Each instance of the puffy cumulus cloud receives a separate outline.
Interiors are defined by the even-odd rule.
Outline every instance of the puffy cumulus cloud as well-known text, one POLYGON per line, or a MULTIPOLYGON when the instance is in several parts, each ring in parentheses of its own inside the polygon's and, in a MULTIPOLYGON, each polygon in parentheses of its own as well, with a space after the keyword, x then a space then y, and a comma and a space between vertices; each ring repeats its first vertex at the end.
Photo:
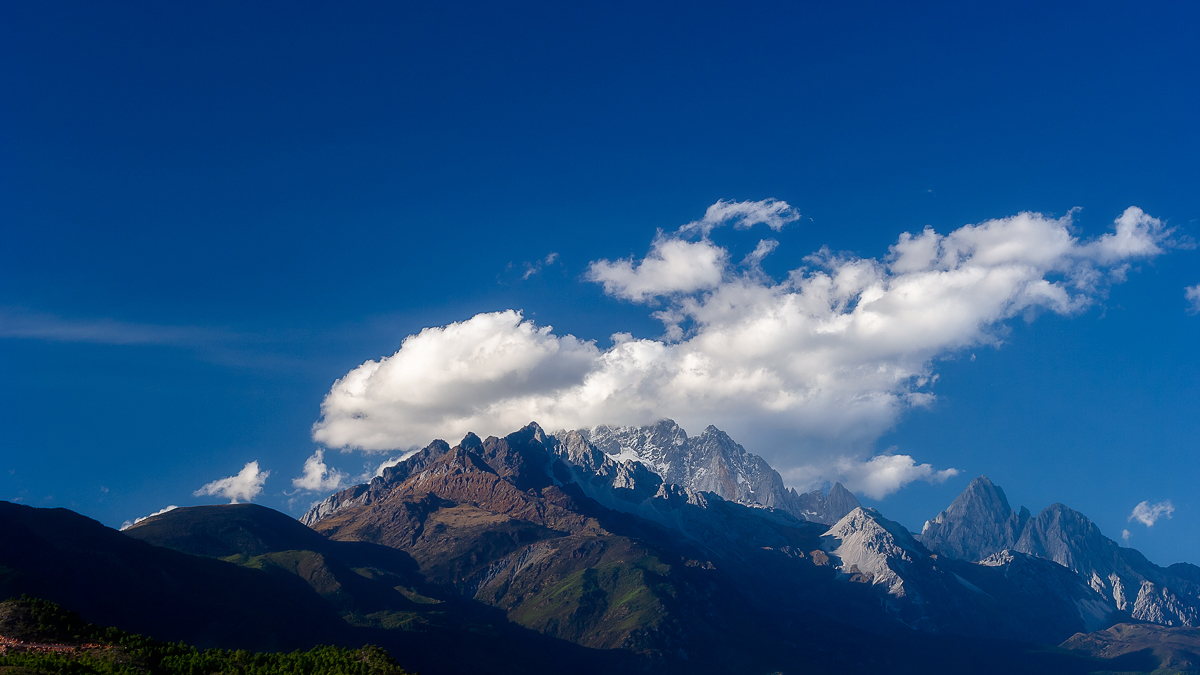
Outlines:
POLYGON ((346 473, 328 467, 323 461, 324 449, 318 449, 305 462, 302 475, 293 479, 292 483, 295 489, 312 492, 326 492, 339 489, 346 484, 348 477, 346 473))
MULTIPOLYGON (((1074 315, 1101 297, 1109 283, 1121 282, 1130 262, 1160 255, 1170 243, 1171 230, 1133 206, 1115 221, 1113 232, 1085 241, 1074 233, 1071 214, 1057 219, 1032 212, 963 226, 943 236, 929 227, 917 234, 903 233, 881 260, 818 251, 780 280, 765 275, 757 263, 776 246, 768 240, 743 262, 733 264, 727 251, 706 239, 690 240, 699 225, 655 238, 645 259, 594 263, 589 277, 613 296, 637 302, 662 301, 666 306, 654 314, 666 326, 663 339, 639 339, 617 332, 608 348, 534 324, 512 310, 484 314, 408 337, 394 355, 360 365, 334 384, 324 401, 313 439, 328 446, 380 451, 421 446, 436 437, 455 439, 466 433, 503 434, 534 420, 548 428, 577 428, 599 424, 643 424, 669 416, 688 428, 715 424, 783 470, 810 465, 836 466, 837 457, 859 456, 908 409, 933 401, 934 360, 966 347, 999 344, 1005 320, 1042 311, 1074 315)), ((861 473, 862 491, 887 492, 886 475, 932 480, 937 473, 913 462, 905 469, 894 456, 861 473)), ((730 206, 722 201, 713 216, 707 222, 721 222, 730 206)), ((738 221, 780 224, 757 215, 738 221)))
POLYGON ((959 470, 952 468, 936 471, 929 463, 917 464, 912 456, 888 454, 876 456, 864 462, 844 458, 836 464, 834 472, 821 472, 825 476, 835 475, 844 478, 846 487, 852 491, 861 493, 874 499, 881 499, 916 481, 922 481, 937 484, 959 474, 959 470))
POLYGON ((1151 505, 1148 501, 1143 501, 1136 505, 1127 520, 1131 522, 1135 520, 1148 527, 1153 526, 1157 520, 1163 517, 1170 519, 1172 514, 1175 509, 1170 500, 1166 500, 1151 505))
MULTIPOLYGON (((614 261, 600 260, 591 263, 586 275, 587 280, 602 284, 607 294, 636 302, 647 302, 659 297, 691 293, 713 289, 722 284, 729 266, 729 251, 712 243, 707 237, 714 228, 730 223, 737 229, 745 229, 758 224, 765 224, 777 231, 801 216, 785 201, 769 200, 734 202, 721 200, 708 208, 703 218, 681 226, 678 231, 670 234, 659 232, 652 242, 649 253, 639 262, 631 258, 614 261), (689 238, 696 233, 701 234, 701 240, 693 241, 689 238)), ((746 264, 757 265, 779 242, 764 239, 746 259, 746 264)))
POLYGON ((1185 287, 1185 298, 1189 304, 1188 312, 1192 314, 1200 314, 1200 284, 1189 287, 1185 287))
POLYGON ((655 297, 679 293, 687 293, 715 288, 722 282, 725 270, 728 266, 728 252, 706 239, 695 242, 680 238, 660 236, 653 241, 649 254, 639 262, 629 259, 621 259, 614 262, 602 260, 591 263, 587 273, 588 280, 602 284, 607 294, 636 302, 644 302, 655 297))
POLYGON ((170 505, 162 509, 146 516, 136 518, 132 521, 125 521, 119 530, 123 531, 148 519, 168 512, 180 508, 175 505, 170 505))
POLYGON ((270 476, 270 471, 261 471, 257 461, 253 461, 246 464, 242 470, 236 475, 216 480, 206 484, 194 492, 194 496, 217 496, 228 499, 233 503, 237 503, 241 500, 250 501, 260 493, 266 480, 270 476))
POLYGON ((554 401, 558 395, 574 390, 594 371, 603 354, 593 343, 553 334, 551 326, 538 327, 514 310, 483 314, 444 327, 428 328, 404 340, 398 353, 376 361, 368 361, 336 382, 322 404, 322 418, 314 427, 314 439, 327 446, 383 451, 414 446, 444 435, 461 435, 475 428, 487 432, 519 428, 534 418, 552 419, 548 406, 555 408, 571 405, 554 401))

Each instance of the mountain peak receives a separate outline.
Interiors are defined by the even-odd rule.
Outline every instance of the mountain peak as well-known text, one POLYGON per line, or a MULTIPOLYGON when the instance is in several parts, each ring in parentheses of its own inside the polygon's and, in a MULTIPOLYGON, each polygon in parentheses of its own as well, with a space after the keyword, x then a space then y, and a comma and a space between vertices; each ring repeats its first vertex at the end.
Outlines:
POLYGON ((971 561, 981 560, 993 554, 1013 547, 1020 536, 1029 517, 1028 511, 1024 509, 1019 513, 1013 511, 1002 489, 985 476, 980 476, 972 481, 947 509, 932 520, 926 522, 919 537, 920 541, 931 549, 948 556, 971 561))
POLYGON ((467 432, 467 433, 459 444, 459 447, 469 450, 481 448, 484 442, 473 432, 467 432))

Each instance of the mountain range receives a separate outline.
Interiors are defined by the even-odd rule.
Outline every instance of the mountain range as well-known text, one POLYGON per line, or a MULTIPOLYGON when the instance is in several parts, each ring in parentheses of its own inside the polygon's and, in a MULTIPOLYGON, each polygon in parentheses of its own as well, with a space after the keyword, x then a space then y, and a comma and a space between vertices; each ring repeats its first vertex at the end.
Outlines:
POLYGON ((0 595, 29 591, 81 612, 86 619, 194 643, 282 649, 311 645, 315 639, 346 645, 374 642, 390 650, 402 666, 423 672, 558 672, 566 662, 579 672, 792 672, 825 668, 848 672, 1149 672, 1163 666, 1196 673, 1200 567, 1182 563, 1163 568, 1106 538, 1085 516, 1056 503, 1035 517, 1025 509, 1013 510, 1001 489, 982 476, 918 534, 860 504, 843 486, 803 494, 785 487, 778 472, 713 426, 694 437, 668 419, 645 427, 599 427, 547 434, 535 423, 502 438, 468 435, 454 446, 438 440, 364 484, 338 492, 296 520, 262 507, 245 505, 181 508, 149 518, 120 534, 70 512, 0 504, 0 530, 21 548, 0 547, 0 595), (253 633, 222 632, 219 607, 255 626, 253 633))

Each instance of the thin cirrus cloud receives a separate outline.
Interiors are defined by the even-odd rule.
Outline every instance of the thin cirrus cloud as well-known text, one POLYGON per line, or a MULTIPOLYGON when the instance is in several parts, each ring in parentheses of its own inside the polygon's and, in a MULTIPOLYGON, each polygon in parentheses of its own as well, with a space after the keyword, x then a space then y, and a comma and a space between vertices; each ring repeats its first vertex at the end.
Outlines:
POLYGON ((718 202, 699 220, 654 238, 645 258, 592 262, 587 277, 616 299, 661 306, 653 315, 665 325, 662 338, 648 339, 615 332, 610 348, 535 324, 515 309, 486 313, 406 337, 396 354, 360 365, 337 381, 325 398, 312 437, 323 445, 374 452, 416 447, 438 437, 454 439, 468 432, 500 435, 535 420, 547 428, 578 428, 604 424, 643 424, 668 417, 689 428, 715 424, 776 465, 795 486, 837 478, 854 479, 862 492, 882 495, 910 480, 944 480, 946 474, 901 454, 865 461, 868 448, 907 410, 933 402, 934 360, 975 345, 1000 345, 1006 319, 1045 311, 1075 316, 1102 297, 1110 284, 1123 282, 1132 262, 1158 257, 1174 245, 1171 228, 1133 206, 1120 214, 1109 233, 1085 240, 1073 234, 1073 211, 1059 219, 1029 212, 961 227, 943 236, 932 229, 900 235, 882 260, 816 251, 780 280, 765 275, 758 263, 778 246, 765 238, 753 254, 738 264, 707 236, 718 225, 783 227, 798 215, 784 201, 718 202))
POLYGON ((204 328, 133 323, 106 319, 79 320, 9 308, 0 308, 0 338, 29 339, 63 342, 75 342, 117 345, 149 345, 194 346, 227 340, 230 336, 222 332, 204 328))
POLYGON ((260 470, 258 461, 253 461, 247 463, 240 472, 236 475, 215 480, 204 485, 194 492, 194 496, 215 496, 227 499, 234 504, 244 501, 248 502, 253 500, 262 490, 266 480, 272 472, 260 470))
POLYGON ((1146 500, 1136 505, 1127 520, 1131 522, 1135 520, 1141 523, 1147 527, 1151 527, 1160 519, 1164 517, 1170 519, 1175 508, 1169 499, 1153 504, 1151 504, 1146 500))

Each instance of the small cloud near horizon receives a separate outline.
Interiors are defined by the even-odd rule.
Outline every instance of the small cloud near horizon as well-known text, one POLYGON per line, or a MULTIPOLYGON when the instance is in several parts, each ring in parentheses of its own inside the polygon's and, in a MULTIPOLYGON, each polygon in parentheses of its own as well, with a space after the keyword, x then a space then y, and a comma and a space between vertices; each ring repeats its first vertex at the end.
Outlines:
POLYGON ((131 521, 127 520, 121 525, 120 530, 123 531, 148 519, 168 512, 180 508, 175 505, 170 505, 162 509, 146 516, 138 517, 131 521))

